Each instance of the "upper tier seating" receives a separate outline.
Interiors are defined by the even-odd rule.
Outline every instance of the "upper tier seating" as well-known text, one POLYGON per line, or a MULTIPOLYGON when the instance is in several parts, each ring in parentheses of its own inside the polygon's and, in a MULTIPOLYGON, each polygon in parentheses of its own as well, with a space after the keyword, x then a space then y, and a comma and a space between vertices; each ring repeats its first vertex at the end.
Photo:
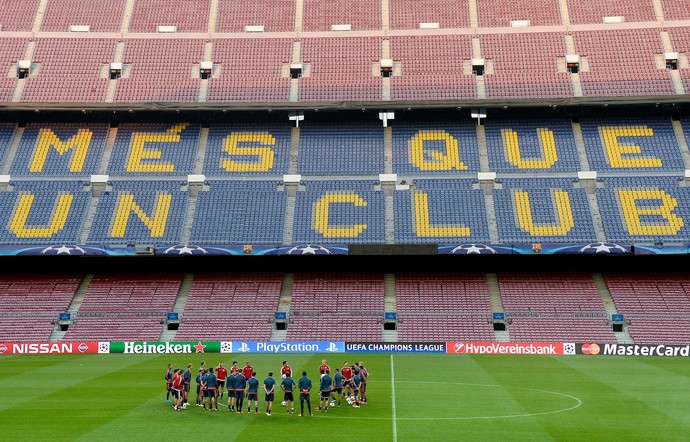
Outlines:
POLYGON ((576 52, 582 57, 587 57, 588 70, 579 72, 583 91, 585 97, 613 97, 651 95, 674 95, 675 91, 670 75, 661 58, 664 51, 659 29, 615 29, 617 30, 576 31, 572 33, 576 52))
POLYGON ((89 26, 89 32, 119 32, 125 11, 127 0, 49 0, 39 29, 43 32, 66 32, 70 30, 70 26, 89 26))
POLYGON ((612 17, 623 16, 625 22, 650 22, 656 20, 652 1, 641 0, 633 1, 588 0, 586 2, 574 0, 568 0, 568 6, 570 22, 574 24, 591 23, 603 23, 605 17, 612 17))
POLYGON ((209 79, 207 101, 212 102, 283 102, 288 101, 290 92, 290 80, 288 72, 284 72, 284 67, 288 67, 292 57, 292 48, 294 42, 292 38, 269 39, 261 38, 246 39, 218 39, 213 42, 213 62, 218 74, 209 79))
POLYGON ((569 97, 573 95, 569 73, 564 70, 559 73, 558 66, 558 59, 565 59, 566 49, 564 34, 559 32, 552 33, 505 33, 484 35, 480 36, 483 57, 493 63, 492 72, 488 72, 484 77, 486 84, 486 94, 488 98, 569 97))
POLYGON ((390 25, 391 29, 415 29, 419 28, 420 23, 438 23, 440 28, 466 28, 470 26, 469 11, 469 0, 434 0, 432 4, 427 7, 419 7, 419 0, 390 0, 390 25))
POLYGON ((377 30, 381 29, 381 2, 378 0, 359 0, 339 1, 303 0, 303 30, 308 32, 319 31, 330 31, 332 25, 341 25, 350 24, 352 30, 377 30))
POLYGON ((299 101, 380 101, 382 96, 382 79, 373 67, 373 63, 379 62, 381 58, 381 47, 382 41, 380 37, 327 37, 303 39, 301 46, 301 63, 309 65, 308 69, 309 75, 303 75, 299 81, 299 101))
MULTIPOLYGON (((17 61, 24 59, 25 50, 28 43, 28 38, 0 38, 0 72, 10 73, 12 67, 16 68, 17 61)), ((13 75, 0 75, 0 102, 11 102, 13 99, 18 79, 13 75)), ((4 13, 3 8, 0 8, 0 14, 4 13)), ((3 30, 6 28, 3 25, 3 30)))
POLYGON ((129 27, 129 32, 140 33, 152 33, 157 31, 158 26, 176 26, 178 32, 208 32, 208 26, 209 16, 212 0, 136 0, 131 15, 131 21, 129 27))
POLYGON ((40 2, 40 0, 8 0, 3 2, 3 6, 0 10, 0 23, 3 31, 10 31, 15 32, 19 31, 28 32, 32 30, 40 2))
POLYGON ((527 2, 516 0, 503 0, 499 1, 485 0, 478 0, 477 5, 480 27, 505 27, 510 26, 512 21, 523 21, 527 20, 531 26, 547 26, 560 25, 562 21, 558 0, 534 0, 527 2))
POLYGON ((397 101, 416 100, 459 100, 476 98, 477 94, 476 80, 471 71, 472 47, 472 39, 470 35, 451 35, 435 36, 416 35, 412 36, 393 36, 389 38, 391 59, 400 64, 400 73, 394 67, 393 74, 390 78, 391 100, 397 101))
POLYGON ((250 2, 238 1, 224 1, 218 2, 217 18, 215 32, 244 32, 246 26, 263 26, 265 32, 291 32, 295 30, 296 1, 292 0, 255 0, 250 2))
POLYGON ((203 61, 205 40, 200 38, 194 39, 143 39, 126 39, 123 60, 125 75, 118 80, 117 90, 115 97, 115 102, 136 102, 157 101, 194 102, 198 101, 201 80, 198 74, 194 76, 195 66, 198 73, 198 64, 203 61))

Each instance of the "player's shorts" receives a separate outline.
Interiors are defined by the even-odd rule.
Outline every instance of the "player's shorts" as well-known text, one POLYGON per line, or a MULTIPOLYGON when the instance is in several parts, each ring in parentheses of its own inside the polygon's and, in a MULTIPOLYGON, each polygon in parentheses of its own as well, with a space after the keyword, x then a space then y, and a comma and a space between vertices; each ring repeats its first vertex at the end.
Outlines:
POLYGON ((284 400, 287 401, 294 401, 294 399, 293 392, 287 392, 287 390, 284 394, 284 400))
POLYGON ((343 387, 351 387, 352 381, 347 379, 343 381, 343 387))
POLYGON ((185 383, 183 387, 184 392, 187 392, 187 394, 190 390, 190 385, 189 383, 185 383))
POLYGON ((170 382, 166 383, 167 392, 168 391, 172 391, 173 389, 172 384, 173 386, 172 382, 170 382))
POLYGON ((366 384, 364 383, 363 382, 360 386, 360 390, 362 393, 366 392, 366 384))
POLYGON ((200 395, 201 393, 201 386, 202 385, 198 384, 197 383, 196 390, 197 395, 200 395))
POLYGON ((265 395, 265 401, 268 402, 273 402, 274 400, 274 393, 270 393, 265 395))
POLYGON ((255 400, 253 401, 258 401, 258 393, 251 392, 253 393, 247 393, 247 399, 250 401, 255 400))
POLYGON ((353 389, 353 394, 354 396, 358 396, 359 392, 359 390, 357 389, 353 389))
POLYGON ((331 391, 329 390, 322 390, 321 392, 320 390, 320 395, 321 399, 328 399, 330 396, 331 391))
POLYGON ((228 389, 228 397, 230 398, 234 398, 235 396, 235 390, 233 389, 228 389))
POLYGON ((173 398, 178 399, 180 399, 182 396, 182 391, 180 390, 172 390, 173 396, 173 398))
POLYGON ((338 395, 342 394, 342 387, 334 387, 332 391, 335 393, 339 394, 338 395))
POLYGON ((225 381, 223 380, 219 380, 217 381, 218 383, 218 387, 220 388, 225 386, 225 381))
POLYGON ((242 390, 237 391, 236 389, 235 394, 235 398, 239 399, 243 399, 245 397, 244 395, 244 391, 242 390))

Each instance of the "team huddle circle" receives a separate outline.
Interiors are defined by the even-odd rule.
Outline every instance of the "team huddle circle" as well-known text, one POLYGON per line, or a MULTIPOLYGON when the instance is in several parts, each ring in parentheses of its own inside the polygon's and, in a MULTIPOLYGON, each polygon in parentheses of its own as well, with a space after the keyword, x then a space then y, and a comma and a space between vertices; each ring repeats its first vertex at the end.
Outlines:
POLYGON ((202 361, 195 377, 193 364, 188 364, 186 368, 174 368, 173 364, 168 364, 164 377, 166 385, 166 402, 171 403, 174 411, 181 411, 187 409, 193 399, 193 379, 196 385, 195 405, 206 411, 219 411, 220 407, 225 405, 223 401, 227 399, 227 410, 239 414, 248 413, 272 415, 276 396, 281 395, 280 405, 287 414, 295 414, 295 406, 299 403, 299 416, 313 416, 313 411, 328 412, 329 408, 338 408, 343 404, 357 408, 367 403, 366 390, 368 371, 362 362, 354 363, 351 367, 346 360, 341 368, 331 369, 324 358, 317 371, 318 377, 313 380, 308 376, 307 371, 302 371, 301 376, 296 376, 289 364, 284 360, 278 372, 269 371, 266 377, 261 380, 257 377, 257 373, 249 360, 242 368, 234 360, 229 368, 221 362, 216 366, 208 366, 202 361), (259 411, 259 398, 263 398, 262 411, 259 411), (315 406, 312 410, 312 395, 315 395, 315 406))

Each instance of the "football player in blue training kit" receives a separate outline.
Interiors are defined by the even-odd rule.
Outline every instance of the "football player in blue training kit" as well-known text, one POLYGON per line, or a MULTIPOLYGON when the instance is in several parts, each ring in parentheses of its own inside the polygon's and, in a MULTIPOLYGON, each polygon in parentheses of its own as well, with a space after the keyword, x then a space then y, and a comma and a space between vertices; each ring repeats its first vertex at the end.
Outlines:
POLYGON ((332 398, 333 402, 337 401, 337 407, 340 407, 341 400, 343 395, 343 388, 344 376, 339 372, 341 371, 336 367, 336 372, 333 377, 333 381, 332 398))
POLYGON ((263 380, 264 387, 266 407, 266 414, 270 416, 272 412, 272 406, 274 401, 275 395, 275 388, 276 382, 273 376, 273 372, 269 372, 268 377, 263 380))
POLYGON ((302 376, 299 380, 297 385, 300 392, 300 398, 301 412, 299 415, 300 417, 304 415, 304 403, 306 402, 308 407, 309 415, 314 416, 311 409, 310 396, 310 391, 312 388, 312 383, 311 379, 307 377, 307 372, 303 370, 302 376))
POLYGON ((173 390, 172 386, 173 380, 173 364, 168 364, 167 369, 165 373, 166 389, 166 402, 171 403, 170 397, 171 393, 173 390))
POLYGON ((248 413, 251 413, 251 407, 252 401, 254 402, 255 414, 259 414, 258 407, 258 394, 259 382, 256 378, 256 372, 252 372, 252 375, 248 381, 247 379, 247 389, 248 413))
POLYGON ((286 376, 282 381, 280 385, 282 390, 284 391, 284 404, 288 413, 294 414, 294 398, 293 391, 296 386, 296 384, 291 376, 286 376))
POLYGON ((319 407, 316 409, 319 411, 323 410, 324 412, 328 411, 329 404, 332 387, 332 379, 327 369, 321 378, 320 383, 320 396, 319 407))
POLYGON ((245 395, 245 391, 247 383, 247 381, 242 372, 238 372, 235 378, 235 405, 237 414, 243 414, 242 408, 245 395))

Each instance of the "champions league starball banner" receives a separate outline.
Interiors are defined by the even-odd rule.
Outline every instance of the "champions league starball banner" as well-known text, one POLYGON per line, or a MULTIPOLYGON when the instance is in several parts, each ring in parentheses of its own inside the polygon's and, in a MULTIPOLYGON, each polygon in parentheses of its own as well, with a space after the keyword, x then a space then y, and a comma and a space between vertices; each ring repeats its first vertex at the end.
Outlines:
POLYGON ((249 244, 243 245, 197 245, 185 244, 183 245, 164 245, 156 247, 155 251, 155 255, 160 256, 220 256, 224 255, 237 256, 265 256, 288 255, 346 255, 349 253, 347 245, 317 245, 313 244, 291 245, 253 245, 249 244))
POLYGON ((636 255, 667 255, 690 254, 690 244, 671 244, 667 245, 660 245, 656 246, 642 245, 635 245, 633 253, 636 255))
POLYGON ((4 245, 0 246, 0 256, 135 256, 136 254, 134 246, 123 246, 119 247, 115 246, 101 245, 96 246, 90 245, 60 244, 55 245, 28 246, 14 245, 4 245))
POLYGON ((632 254, 632 246, 628 244, 606 243, 598 243, 567 244, 553 243, 511 244, 470 244, 438 245, 438 254, 443 255, 449 254, 458 255, 554 255, 558 254, 601 255, 607 255, 632 254))

